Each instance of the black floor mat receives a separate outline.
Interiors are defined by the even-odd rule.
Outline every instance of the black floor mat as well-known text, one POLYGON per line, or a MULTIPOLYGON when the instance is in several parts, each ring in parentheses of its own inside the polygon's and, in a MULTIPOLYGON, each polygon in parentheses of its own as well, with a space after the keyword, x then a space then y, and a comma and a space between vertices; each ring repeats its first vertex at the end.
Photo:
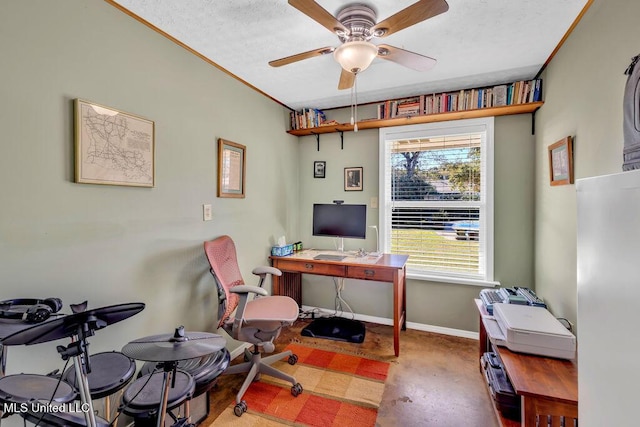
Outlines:
POLYGON ((363 323, 359 321, 340 317, 330 317, 326 318, 319 318, 314 320, 300 332, 304 336, 329 339, 339 341, 344 341, 356 343, 363 343, 365 336, 365 327, 363 323))

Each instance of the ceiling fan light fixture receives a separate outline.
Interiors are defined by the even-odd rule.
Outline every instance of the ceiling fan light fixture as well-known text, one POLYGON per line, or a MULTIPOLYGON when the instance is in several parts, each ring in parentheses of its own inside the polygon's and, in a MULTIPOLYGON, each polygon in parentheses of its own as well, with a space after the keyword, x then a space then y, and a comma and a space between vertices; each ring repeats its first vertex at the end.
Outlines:
POLYGON ((334 57, 344 70, 355 74, 364 71, 369 66, 378 53, 378 47, 372 43, 365 41, 350 41, 339 46, 334 52, 334 57))

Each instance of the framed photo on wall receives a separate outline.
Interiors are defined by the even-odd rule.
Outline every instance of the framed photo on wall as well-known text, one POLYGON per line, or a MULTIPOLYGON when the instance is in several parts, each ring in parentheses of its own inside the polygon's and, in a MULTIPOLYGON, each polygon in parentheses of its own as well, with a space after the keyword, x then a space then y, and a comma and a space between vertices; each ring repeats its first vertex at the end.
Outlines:
POLYGON ((155 148, 154 121, 81 99, 74 99, 75 163, 75 183, 81 183, 149 187, 154 187, 154 152, 155 148))
POLYGON ((548 147, 549 156, 550 186, 566 185, 574 183, 573 167, 572 137, 568 136, 553 144, 548 147))
POLYGON ((246 146, 219 138, 218 141, 218 177, 217 196, 221 198, 245 198, 246 152, 246 146))
POLYGON ((325 178, 326 168, 326 161, 314 161, 314 178, 325 178))
POLYGON ((349 167, 344 169, 344 191, 363 191, 363 167, 349 167))

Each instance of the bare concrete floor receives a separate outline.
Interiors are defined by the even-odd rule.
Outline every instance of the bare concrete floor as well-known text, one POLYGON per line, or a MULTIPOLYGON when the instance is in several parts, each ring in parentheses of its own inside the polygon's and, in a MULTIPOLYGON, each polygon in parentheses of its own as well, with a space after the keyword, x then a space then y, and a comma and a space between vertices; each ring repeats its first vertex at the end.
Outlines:
MULTIPOLYGON (((377 420, 377 426, 430 426, 463 427, 497 427, 498 425, 484 381, 478 367, 478 341, 413 330, 401 331, 401 342, 400 356, 396 358, 393 353, 393 331, 391 326, 380 325, 367 323, 365 341, 361 344, 348 343, 300 336, 300 332, 309 321, 299 320, 292 327, 285 329, 277 341, 276 351, 280 351, 290 342, 306 344, 313 347, 342 352, 390 362, 391 366, 377 420)), ((243 375, 221 376, 210 395, 210 415, 201 425, 207 426, 232 402, 243 381, 243 375)))

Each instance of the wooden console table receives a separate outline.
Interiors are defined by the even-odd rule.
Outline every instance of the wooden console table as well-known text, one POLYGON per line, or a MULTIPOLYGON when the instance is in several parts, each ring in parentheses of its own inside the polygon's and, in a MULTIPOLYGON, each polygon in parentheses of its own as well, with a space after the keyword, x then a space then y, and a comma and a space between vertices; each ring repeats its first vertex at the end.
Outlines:
MULTIPOLYGON (((537 418, 541 418, 539 425, 547 426, 547 416, 552 420, 550 426, 561 426, 560 418, 564 416, 566 426, 573 426, 578 417, 578 386, 577 365, 576 361, 565 360, 513 352, 505 347, 493 345, 489 341, 482 317, 489 315, 480 300, 476 298, 475 303, 479 312, 480 356, 488 351, 495 351, 501 360, 506 373, 515 391, 521 398, 521 425, 527 427, 537 427, 537 418)), ((518 426, 518 423, 505 418, 496 409, 496 414, 503 427, 518 426)))
POLYGON ((399 336, 400 330, 406 330, 406 269, 407 255, 400 255, 384 254, 374 263, 368 263, 349 257, 341 261, 323 260, 315 260, 306 250, 295 254, 282 257, 274 256, 270 257, 273 267, 280 269, 283 273, 283 277, 273 276, 273 295, 288 295, 291 291, 296 295, 295 299, 301 304, 301 274, 308 274, 385 282, 393 283, 393 313, 394 347, 395 355, 399 356, 399 336), (285 289, 285 284, 292 284, 299 289, 285 289))

